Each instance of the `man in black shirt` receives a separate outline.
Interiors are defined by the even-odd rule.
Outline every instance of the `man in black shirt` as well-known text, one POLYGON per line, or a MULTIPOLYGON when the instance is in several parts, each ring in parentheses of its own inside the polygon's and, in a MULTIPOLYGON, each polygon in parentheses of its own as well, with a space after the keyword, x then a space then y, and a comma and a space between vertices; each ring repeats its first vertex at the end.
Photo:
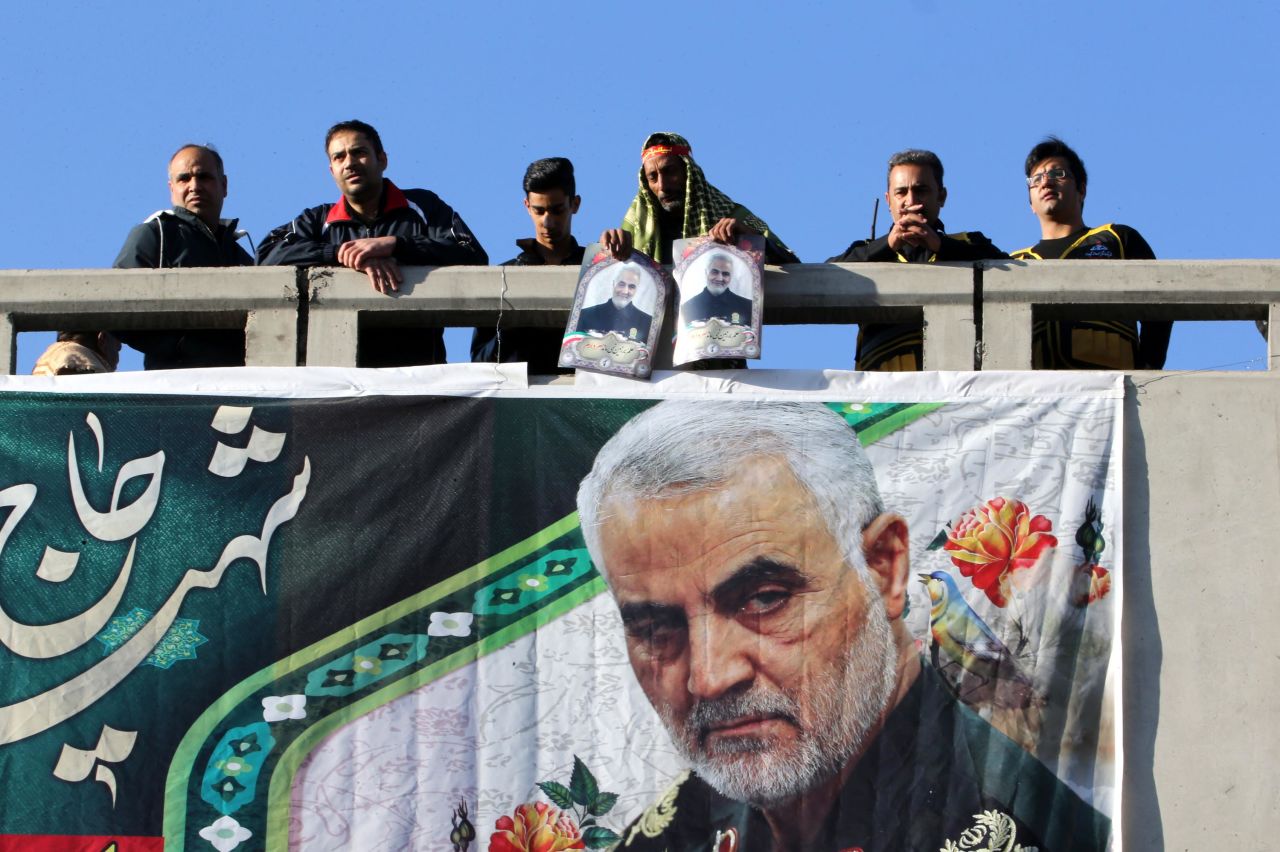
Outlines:
MULTIPOLYGON (((577 243, 571 229, 573 216, 578 211, 581 201, 576 189, 573 165, 567 158, 554 157, 535 161, 529 165, 523 179, 524 205, 534 225, 535 237, 516 239, 521 254, 505 262, 503 266, 576 266, 581 264, 585 249, 577 243)), ((470 359, 474 362, 527 362, 529 373, 536 374, 571 373, 570 369, 559 368, 557 359, 564 334, 562 328, 509 328, 479 327, 473 330, 470 359)))
MULTIPOLYGON (((827 262, 883 262, 928 263, 1008 258, 980 232, 947 233, 938 215, 948 196, 943 180, 944 168, 937 155, 927 150, 909 149, 891 155, 888 165, 888 186, 885 197, 894 224, 886 235, 877 239, 855 241, 843 254, 830 258, 827 262)), ((923 361, 923 326, 913 323, 860 323, 855 364, 857 370, 912 371, 921 369, 923 361)))
MULTIPOLYGON (((1033 148, 1024 162, 1031 209, 1039 219, 1043 238, 1036 245, 1013 252, 1013 258, 1025 260, 1067 259, 1155 259, 1154 253, 1143 237, 1132 227, 1110 223, 1090 229, 1081 216, 1087 188, 1087 171, 1078 154, 1058 138, 1050 136, 1033 148)), ((1037 321, 1033 328, 1033 367, 1040 369, 1161 369, 1165 361, 1172 322, 1142 321, 1141 332, 1134 321, 1037 321)))
MULTIPOLYGON (((157 212, 131 230, 112 266, 123 269, 139 269, 253 266, 253 257, 236 242, 243 233, 237 230, 237 219, 220 219, 228 185, 221 155, 209 145, 186 144, 172 156, 168 167, 172 209, 157 212)), ((243 366, 245 359, 244 329, 188 329, 176 331, 160 330, 140 330, 115 333, 120 340, 143 353, 146 370, 230 366, 243 366)))
MULTIPOLYGON (((364 122, 353 120, 336 124, 327 131, 325 145, 331 174, 342 195, 337 202, 309 208, 289 223, 272 230, 259 247, 260 262, 265 265, 321 266, 341 265, 365 273, 376 291, 387 294, 398 289, 403 279, 400 266, 488 265, 488 257, 459 215, 434 193, 424 189, 401 189, 383 176, 389 160, 376 130, 364 122)), ((385 367, 440 363, 446 361, 442 329, 436 328, 414 329, 379 329, 377 335, 362 335, 359 344, 360 366, 385 367)))

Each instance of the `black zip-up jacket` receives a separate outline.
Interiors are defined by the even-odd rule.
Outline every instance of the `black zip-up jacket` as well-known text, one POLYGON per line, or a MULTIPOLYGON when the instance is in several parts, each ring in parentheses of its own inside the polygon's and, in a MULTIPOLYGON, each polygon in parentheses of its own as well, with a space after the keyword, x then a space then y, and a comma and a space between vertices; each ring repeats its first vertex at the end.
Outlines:
MULTIPOLYGON (((260 265, 322 266, 337 265, 337 249, 345 243, 357 239, 389 236, 396 237, 395 260, 404 266, 488 265, 488 256, 460 216, 434 193, 423 189, 402 190, 386 179, 379 214, 373 223, 366 224, 351 213, 345 199, 309 208, 292 221, 271 231, 257 249, 260 265)), ((359 341, 359 365, 379 367, 444 363, 446 359, 442 328, 419 328, 415 329, 380 329, 376 335, 368 335, 359 341)))
MULTIPOLYGON (((855 241, 842 254, 828 259, 827 263, 864 262, 894 262, 919 263, 973 261, 987 259, 1007 259, 1008 255, 995 246, 985 235, 978 231, 947 234, 940 219, 929 223, 940 236, 940 247, 936 253, 923 246, 905 246, 902 252, 890 248, 887 234, 876 239, 855 241)), ((860 323, 855 356, 855 368, 859 370, 908 371, 922 369, 923 355, 923 327, 916 323, 860 323)))
MULTIPOLYGON (((237 219, 223 219, 216 230, 182 206, 171 210, 159 211, 131 229, 114 263, 114 268, 129 269, 252 266, 254 258, 237 243, 237 219)), ((144 366, 146 370, 227 366, 242 366, 244 362, 244 330, 212 329, 195 329, 179 331, 140 331, 114 332, 121 341, 144 354, 144 366)))
MULTIPOLYGON (((516 327, 503 329, 501 341, 501 362, 527 362, 529 374, 558 374, 573 373, 572 369, 560 367, 558 361, 564 330, 559 328, 537 328, 516 327)), ((474 329, 470 349, 471 361, 483 363, 493 363, 499 361, 499 349, 496 329, 492 326, 474 329)), ((516 240, 521 254, 501 264, 505 266, 520 266, 545 265, 545 261, 537 249, 533 237, 516 240)), ((559 265, 576 266, 581 264, 586 250, 571 236, 574 248, 559 265)))

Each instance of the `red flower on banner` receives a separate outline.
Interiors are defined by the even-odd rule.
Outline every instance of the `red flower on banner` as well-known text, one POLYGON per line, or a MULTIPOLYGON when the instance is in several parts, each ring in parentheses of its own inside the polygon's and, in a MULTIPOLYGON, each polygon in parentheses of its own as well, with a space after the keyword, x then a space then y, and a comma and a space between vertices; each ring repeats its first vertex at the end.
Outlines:
POLYGON ((943 546, 955 566, 999 608, 1008 604, 1012 572, 1032 568, 1046 550, 1057 545, 1057 538, 1050 534, 1052 523, 1042 515, 1033 515, 1026 505, 1020 501, 996 497, 962 515, 947 533, 947 539, 943 546))
POLYGON ((1089 587, 1087 593, 1081 594, 1077 604, 1082 606, 1093 603, 1107 596, 1111 590, 1112 582, 1108 569, 1096 564, 1088 566, 1089 576, 1089 587))
POLYGON ((559 852, 571 849, 585 849, 578 827, 568 815, 545 802, 520 804, 515 810, 514 817, 502 816, 496 822, 495 826, 498 830, 491 835, 488 852, 559 852))

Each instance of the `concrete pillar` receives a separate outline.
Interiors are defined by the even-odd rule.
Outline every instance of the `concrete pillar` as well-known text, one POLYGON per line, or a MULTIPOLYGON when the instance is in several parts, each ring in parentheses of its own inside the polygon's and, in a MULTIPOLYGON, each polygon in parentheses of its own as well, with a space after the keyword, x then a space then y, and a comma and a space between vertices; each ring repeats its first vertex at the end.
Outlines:
POLYGON ((1268 321, 1264 330, 1266 335, 1267 343, 1267 370, 1276 369, 1276 359, 1280 354, 1280 342, 1277 338, 1277 332, 1280 328, 1280 303, 1270 303, 1268 321))
POLYGON ((927 304, 923 306, 924 326, 924 349, 922 370, 959 370, 966 371, 974 369, 974 350, 976 338, 972 306, 964 304, 927 304))
POLYGON ((983 307, 983 341, 984 351, 982 365, 983 370, 1030 370, 1032 363, 1032 306, 1027 303, 1002 303, 987 301, 983 307))
POLYGON ((5 313, 0 313, 0 375, 13 375, 16 368, 16 332, 12 319, 12 315, 5 313))
POLYGON ((295 366, 297 359, 297 309, 291 305, 286 307, 248 311, 245 330, 246 342, 246 366, 295 366))
POLYGON ((355 367, 357 362, 358 311, 348 308, 328 307, 312 304, 308 319, 306 358, 307 366, 332 366, 355 367))

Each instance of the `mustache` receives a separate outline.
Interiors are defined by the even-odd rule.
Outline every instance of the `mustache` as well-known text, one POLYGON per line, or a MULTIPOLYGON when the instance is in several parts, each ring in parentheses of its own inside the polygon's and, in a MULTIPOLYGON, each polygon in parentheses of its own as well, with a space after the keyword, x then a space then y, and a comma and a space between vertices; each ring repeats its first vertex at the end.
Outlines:
POLYGON ((691 710, 684 721, 683 727, 686 740, 704 747, 708 737, 714 729, 748 718, 774 718, 783 720, 799 728, 800 707, 794 699, 784 694, 757 689, 713 699, 699 701, 691 710))

